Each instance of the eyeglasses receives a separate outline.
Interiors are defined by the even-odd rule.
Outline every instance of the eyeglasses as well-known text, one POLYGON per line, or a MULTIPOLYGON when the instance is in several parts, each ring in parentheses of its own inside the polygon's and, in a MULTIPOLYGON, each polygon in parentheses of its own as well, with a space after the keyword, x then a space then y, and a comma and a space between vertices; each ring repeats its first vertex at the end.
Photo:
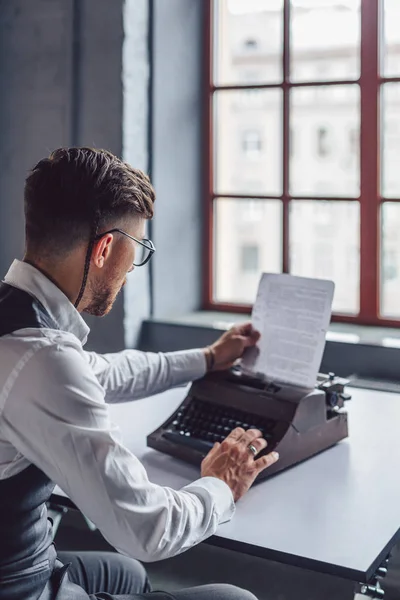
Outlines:
POLYGON ((105 235, 109 233, 113 233, 117 232, 127 237, 135 242, 139 245, 139 254, 136 259, 133 265, 137 267, 145 265, 149 261, 156 250, 153 242, 149 239, 144 239, 141 241, 132 236, 124 231, 118 228, 114 228, 100 234, 96 236, 95 240, 101 239, 105 235))

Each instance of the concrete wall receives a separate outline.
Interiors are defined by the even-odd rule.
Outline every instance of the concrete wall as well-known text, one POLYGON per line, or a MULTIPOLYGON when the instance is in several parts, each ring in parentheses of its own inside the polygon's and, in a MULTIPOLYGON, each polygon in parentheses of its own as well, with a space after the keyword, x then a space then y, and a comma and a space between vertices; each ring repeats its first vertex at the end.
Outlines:
MULTIPOLYGON (((107 0, 74 0, 73 4, 75 52, 73 66, 75 80, 72 84, 73 101, 72 128, 73 137, 72 144, 82 146, 86 145, 106 148, 118 155, 122 155, 122 130, 123 108, 122 71, 122 47, 124 36, 123 13, 123 0, 115 0, 111 3, 107 0)), ((110 351, 122 349, 125 343, 123 322, 124 306, 122 294, 117 300, 111 313, 103 319, 91 317, 86 318, 92 330, 87 347, 102 351, 110 351)))
POLYGON ((152 274, 154 315, 161 318, 186 313, 199 307, 201 290, 201 151, 202 74, 201 65, 204 2, 197 0, 0 0, 0 159, 2 167, 0 178, 0 274, 4 273, 14 257, 21 257, 23 252, 23 182, 28 169, 53 149, 62 145, 87 145, 108 148, 134 165, 147 171, 152 160, 153 181, 157 192, 156 215, 151 232, 158 251, 151 268, 136 269, 110 315, 103 319, 87 318, 92 330, 87 347, 101 351, 111 351, 135 345, 142 320, 148 318, 151 307, 149 289, 152 274), (151 112, 149 107, 150 57, 148 37, 151 26, 153 34, 153 99, 151 112), (153 126, 151 136, 148 127, 151 114, 153 126), (154 148, 149 157, 149 145, 154 148))
POLYGON ((22 0, 0 0, 0 162, 1 166, 0 185, 0 271, 2 275, 14 257, 21 257, 23 250, 23 210, 22 197, 23 183, 27 170, 53 147, 70 143, 71 129, 72 49, 72 2, 37 0, 30 2, 22 0))
MULTIPOLYGON (((150 162, 148 143, 150 110, 149 103, 150 71, 150 61, 148 43, 148 36, 150 28, 149 0, 125 0, 124 11, 124 23, 125 37, 123 49, 123 96, 124 102, 123 125, 123 154, 126 161, 148 173, 150 162)), ((140 330, 142 320, 150 315, 150 265, 135 269, 129 276, 127 285, 125 289, 125 342, 128 347, 134 347, 140 330)))
POLYGON ((153 181, 157 192, 157 208, 153 227, 155 244, 159 250, 154 261, 154 316, 161 318, 190 312, 199 308, 201 293, 201 226, 202 222, 201 199, 201 154, 202 134, 201 119, 204 94, 202 86, 202 28, 205 4, 200 0, 154 0, 154 63, 153 67, 154 89, 153 181))
MULTIPOLYGON (((124 74, 123 69, 124 15, 124 0, 0 0, 0 255, 0 272, 2 276, 14 257, 21 257, 23 252, 23 181, 29 168, 54 148, 64 145, 92 145, 109 149, 119 155, 123 152, 124 74)), ((135 10, 130 10, 127 40, 130 44, 130 52, 124 63, 128 71, 127 79, 129 84, 129 61, 135 62, 142 75, 131 80, 127 103, 132 114, 137 114, 135 134, 126 145, 126 153, 142 166, 146 163, 145 146, 147 138, 147 117, 144 111, 134 113, 146 94, 148 58, 142 47, 147 37, 146 12, 147 0, 134 0, 135 10), (139 35, 130 36, 136 20, 139 35)), ((101 351, 111 351, 124 347, 124 303, 121 295, 111 314, 103 319, 88 319, 92 331, 88 346, 101 351)), ((138 284, 147 294, 147 280, 143 275, 138 284)), ((141 310, 147 317, 147 309, 145 305, 141 310)), ((133 331, 141 314, 132 325, 133 331)))

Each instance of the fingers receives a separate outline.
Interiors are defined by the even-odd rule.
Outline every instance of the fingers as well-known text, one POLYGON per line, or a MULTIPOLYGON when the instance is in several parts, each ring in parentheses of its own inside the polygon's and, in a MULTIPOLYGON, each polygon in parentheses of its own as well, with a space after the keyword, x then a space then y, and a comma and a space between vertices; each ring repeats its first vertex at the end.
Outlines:
POLYGON ((259 458, 254 461, 258 474, 259 473, 271 466, 279 459, 279 454, 276 452, 272 452, 259 458))
POLYGON ((260 333, 256 330, 251 322, 248 322, 241 324, 234 327, 233 329, 235 329, 237 334, 244 337, 258 340, 260 336, 260 333))
POLYGON ((243 430, 242 429, 243 433, 238 440, 241 443, 248 445, 258 438, 262 438, 262 432, 257 429, 253 429, 253 428, 245 431, 243 430))
POLYGON ((221 444, 219 442, 215 442, 215 444, 214 445, 206 456, 206 458, 212 458, 217 451, 221 444))
POLYGON ((253 330, 253 326, 250 320, 246 322, 235 326, 235 327, 239 335, 247 336, 251 334, 253 330))
POLYGON ((240 335, 240 339, 244 347, 245 348, 253 346, 258 342, 261 336, 260 332, 256 330, 252 327, 248 334, 245 334, 241 333, 240 335))
POLYGON ((245 432, 245 431, 243 428, 237 427, 224 439, 226 440, 235 441, 239 441, 245 432))
POLYGON ((237 444, 238 456, 246 457, 249 460, 253 461, 257 455, 267 447, 268 443, 262 436, 261 430, 253 429, 245 430, 241 428, 236 428, 228 435, 222 443, 224 448, 237 444), (250 444, 256 449, 256 453, 249 449, 250 444))
POLYGON ((254 441, 258 439, 263 439, 261 431, 257 429, 251 429, 245 430, 241 427, 237 427, 226 437, 224 441, 235 442, 239 443, 242 445, 247 446, 252 442, 254 446, 254 441))
POLYGON ((220 443, 218 442, 216 442, 209 452, 207 456, 212 457, 216 452, 220 446, 220 443))
POLYGON ((250 335, 250 340, 252 341, 253 345, 258 342, 261 336, 260 332, 257 330, 253 328, 253 329, 250 335))
POLYGON ((251 450, 248 449, 248 446, 251 444, 257 450, 257 454, 258 454, 267 447, 268 443, 267 442, 264 438, 260 437, 253 440, 247 447, 247 449, 251 458, 253 458, 253 454, 251 450))

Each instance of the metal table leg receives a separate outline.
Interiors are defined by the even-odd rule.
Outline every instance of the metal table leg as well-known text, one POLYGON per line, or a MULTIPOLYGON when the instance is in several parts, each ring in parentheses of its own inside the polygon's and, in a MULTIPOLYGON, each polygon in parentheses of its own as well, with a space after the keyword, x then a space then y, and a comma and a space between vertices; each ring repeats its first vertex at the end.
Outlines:
POLYGON ((387 574, 390 554, 381 565, 377 569, 374 575, 371 579, 369 583, 365 584, 358 584, 356 592, 353 600, 364 600, 368 598, 373 599, 377 599, 384 598, 384 590, 381 585, 381 582, 387 574))

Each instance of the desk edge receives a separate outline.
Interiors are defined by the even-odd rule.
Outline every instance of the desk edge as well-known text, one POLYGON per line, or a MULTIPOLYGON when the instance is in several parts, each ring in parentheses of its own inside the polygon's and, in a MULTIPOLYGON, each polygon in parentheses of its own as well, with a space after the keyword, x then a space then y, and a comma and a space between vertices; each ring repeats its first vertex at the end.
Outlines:
MULTIPOLYGON (((374 574, 376 570, 388 555, 398 539, 400 539, 400 527, 396 533, 382 550, 366 571, 359 570, 299 556, 238 541, 216 535, 210 537, 202 542, 222 548, 289 565, 339 577, 361 583, 368 583, 374 574)), ((56 504, 71 509, 79 510, 73 502, 67 497, 53 493, 48 504, 56 504)))
POLYGON ((374 574, 376 570, 388 555, 399 537, 400 533, 400 528, 366 571, 329 563, 314 559, 298 556, 272 549, 265 548, 255 545, 230 539, 215 535, 207 539, 202 542, 222 548, 242 553, 292 566, 338 577, 360 583, 368 583, 374 574))

